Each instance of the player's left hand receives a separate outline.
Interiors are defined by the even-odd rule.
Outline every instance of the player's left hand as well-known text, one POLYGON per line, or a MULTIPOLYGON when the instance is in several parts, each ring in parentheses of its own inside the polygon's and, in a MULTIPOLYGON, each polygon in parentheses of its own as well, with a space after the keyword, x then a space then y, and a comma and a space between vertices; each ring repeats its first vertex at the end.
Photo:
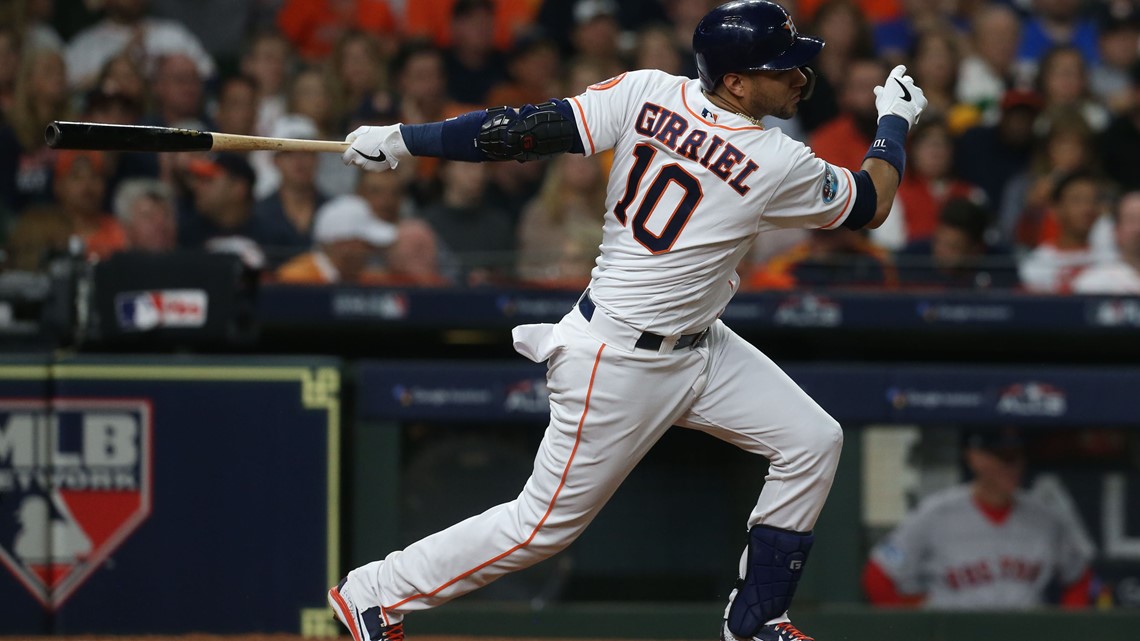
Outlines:
POLYGON ((397 167, 400 160, 410 155, 404 143, 400 130, 400 124, 383 126, 361 126, 347 136, 345 141, 352 144, 341 157, 345 165, 355 165, 369 171, 386 171, 397 167))
POLYGON ((908 127, 913 127, 918 121, 922 112, 928 104, 923 92, 914 82, 913 78, 906 74, 906 66, 898 65, 892 70, 883 86, 875 87, 873 91, 876 97, 876 106, 879 118, 889 115, 898 115, 907 121, 908 127))

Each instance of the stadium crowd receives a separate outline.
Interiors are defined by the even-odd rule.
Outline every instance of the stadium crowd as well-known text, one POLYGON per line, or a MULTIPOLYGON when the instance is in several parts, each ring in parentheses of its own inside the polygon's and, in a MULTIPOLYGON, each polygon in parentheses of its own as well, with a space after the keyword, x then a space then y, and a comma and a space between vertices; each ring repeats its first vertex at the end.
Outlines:
MULTIPOLYGON (((362 174, 335 155, 304 152, 164 153, 61 151, 46 148, 43 131, 52 119, 158 125, 241 134, 337 140, 361 124, 426 123, 487 106, 524 104, 579 94, 588 86, 631 69, 652 68, 695 78, 690 34, 716 0, 6 0, 0 3, 0 224, 6 270, 40 270, 48 258, 77 245, 94 261, 118 252, 204 248, 237 253, 270 281, 434 286, 513 283, 582 288, 597 255, 610 157, 565 156, 542 162, 465 164, 423 158, 386 174, 362 174)), ((871 232, 788 230, 762 235, 741 269, 745 285, 754 289, 823 285, 886 287, 1018 288, 1036 292, 1140 293, 1140 41, 1140 0, 783 0, 802 32, 824 38, 815 95, 792 121, 768 121, 836 165, 858 167, 876 129, 873 89, 895 63, 905 63, 931 102, 909 141, 908 167, 887 225, 871 232)))

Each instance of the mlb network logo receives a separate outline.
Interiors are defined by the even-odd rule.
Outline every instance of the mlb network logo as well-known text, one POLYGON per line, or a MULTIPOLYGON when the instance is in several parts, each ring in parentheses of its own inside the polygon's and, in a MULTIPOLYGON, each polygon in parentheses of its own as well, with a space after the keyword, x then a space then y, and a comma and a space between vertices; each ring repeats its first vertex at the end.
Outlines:
POLYGON ((115 306, 120 328, 126 331, 146 331, 162 327, 179 328, 203 327, 206 323, 208 296, 204 290, 193 289, 181 290, 157 290, 119 293, 115 299, 115 306))
POLYGON ((0 562, 48 611, 56 611, 89 578, 151 513, 151 404, 145 399, 108 400, 55 398, 49 407, 43 400, 0 399, 0 496, 0 562))

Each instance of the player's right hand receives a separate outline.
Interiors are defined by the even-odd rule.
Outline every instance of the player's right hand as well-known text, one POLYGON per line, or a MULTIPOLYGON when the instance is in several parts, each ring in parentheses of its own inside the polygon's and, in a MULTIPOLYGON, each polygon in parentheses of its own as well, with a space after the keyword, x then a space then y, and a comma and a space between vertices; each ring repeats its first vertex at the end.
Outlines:
POLYGON ((892 70, 883 86, 874 87, 875 102, 879 118, 889 115, 898 115, 907 121, 909 127, 913 127, 918 121, 922 112, 926 107, 928 102, 922 90, 915 85, 913 78, 906 74, 906 69, 905 65, 899 65, 892 70))
POLYGON ((355 165, 369 171, 384 171, 397 168, 400 160, 410 155, 404 143, 400 129, 400 124, 383 126, 361 126, 347 136, 345 141, 352 144, 341 157, 345 165, 355 165))

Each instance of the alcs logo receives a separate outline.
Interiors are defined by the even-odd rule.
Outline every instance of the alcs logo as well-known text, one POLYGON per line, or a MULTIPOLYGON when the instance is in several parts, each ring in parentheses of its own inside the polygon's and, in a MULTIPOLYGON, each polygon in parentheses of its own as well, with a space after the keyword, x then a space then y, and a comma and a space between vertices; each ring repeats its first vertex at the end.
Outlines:
POLYGON ((151 508, 151 409, 148 400, 84 400, 54 399, 50 407, 43 401, 0 399, 0 493, 5 497, 0 506, 0 560, 47 610, 56 610, 105 561, 148 516, 151 508))

